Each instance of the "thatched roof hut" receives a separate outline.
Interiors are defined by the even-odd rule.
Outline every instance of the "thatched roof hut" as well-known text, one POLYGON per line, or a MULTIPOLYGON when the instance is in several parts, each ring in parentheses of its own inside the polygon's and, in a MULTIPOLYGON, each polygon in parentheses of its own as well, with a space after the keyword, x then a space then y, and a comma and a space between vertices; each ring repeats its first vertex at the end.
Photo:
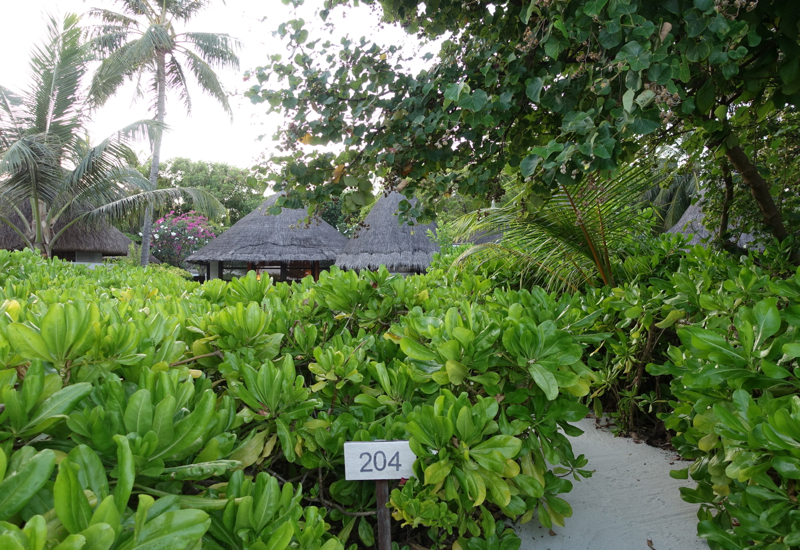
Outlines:
MULTIPOLYGON (((100 222, 90 225, 78 222, 67 229, 56 241, 52 249, 53 255, 64 260, 75 261, 100 262, 102 257, 113 256, 126 256, 131 242, 122 232, 105 222, 100 222)), ((24 243, 18 234, 5 223, 0 222, 0 249, 19 250, 25 247, 24 243)), ((6 214, 11 222, 19 227, 21 222, 16 212, 7 212, 6 214)), ((54 228, 55 232, 60 231, 69 220, 59 219, 54 228)), ((30 206, 26 204, 20 208, 25 216, 30 215, 30 206)), ((159 263, 157 259, 151 255, 150 262, 159 263)))
POLYGON ((320 269, 330 266, 348 241, 338 230, 322 220, 314 220, 307 226, 305 222, 307 211, 300 209, 282 208, 280 215, 270 215, 266 212, 278 198, 277 194, 270 197, 255 210, 243 218, 204 247, 187 258, 189 262, 209 265, 209 278, 221 277, 225 264, 267 272, 282 280, 289 278, 300 278, 303 273, 293 273, 292 270, 303 270, 317 278, 320 269), (215 274, 212 267, 219 267, 219 272, 215 274))
MULTIPOLYGON (((436 231, 435 223, 410 226, 406 223, 400 224, 397 216, 399 203, 406 198, 398 192, 392 192, 377 201, 365 219, 364 226, 357 229, 355 235, 347 243, 344 250, 336 259, 336 265, 343 269, 354 270, 376 270, 383 264, 391 272, 403 273, 422 272, 426 270, 433 258, 433 254, 439 250, 438 244, 428 238, 428 230, 436 231)), ((411 199, 413 204, 417 199, 411 199)))
MULTIPOLYGON (((711 236, 709 232, 703 224, 704 216, 699 204, 696 203, 689 206, 676 224, 666 231, 673 234, 681 233, 690 238, 689 245, 702 244, 702 241, 706 240, 711 236)), ((749 248, 754 240, 754 236, 744 233, 737 238, 736 244, 740 247, 745 248, 749 248)))

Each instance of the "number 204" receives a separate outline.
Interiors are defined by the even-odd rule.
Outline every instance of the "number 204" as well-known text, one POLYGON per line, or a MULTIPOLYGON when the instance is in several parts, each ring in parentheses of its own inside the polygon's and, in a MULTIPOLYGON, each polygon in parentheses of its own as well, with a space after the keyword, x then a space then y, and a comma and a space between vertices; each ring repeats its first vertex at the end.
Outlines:
POLYGON ((359 471, 363 472, 384 471, 387 467, 394 467, 396 471, 399 471, 401 467, 399 452, 397 452, 387 461, 387 457, 383 451, 378 451, 374 453, 366 452, 362 452, 359 457, 361 459, 367 458, 359 471), (370 466, 370 465, 374 466, 374 471, 370 466))

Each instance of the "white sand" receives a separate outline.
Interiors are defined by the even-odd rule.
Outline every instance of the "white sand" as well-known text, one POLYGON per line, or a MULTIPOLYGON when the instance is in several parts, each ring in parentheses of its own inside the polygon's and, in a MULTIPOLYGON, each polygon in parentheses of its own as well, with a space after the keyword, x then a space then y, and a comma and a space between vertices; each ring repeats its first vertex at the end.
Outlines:
POLYGON ((669 471, 686 467, 690 463, 677 460, 677 455, 627 438, 615 437, 608 430, 596 428, 594 419, 585 419, 576 424, 586 433, 572 440, 575 455, 585 454, 589 461, 587 469, 596 471, 592 477, 575 483, 572 492, 560 496, 569 502, 573 509, 573 517, 565 519, 565 528, 554 527, 555 537, 535 519, 519 528, 523 550, 708 550, 707 543, 696 536, 697 505, 687 503, 680 499, 679 486, 694 486, 691 480, 676 480, 669 477, 669 471))

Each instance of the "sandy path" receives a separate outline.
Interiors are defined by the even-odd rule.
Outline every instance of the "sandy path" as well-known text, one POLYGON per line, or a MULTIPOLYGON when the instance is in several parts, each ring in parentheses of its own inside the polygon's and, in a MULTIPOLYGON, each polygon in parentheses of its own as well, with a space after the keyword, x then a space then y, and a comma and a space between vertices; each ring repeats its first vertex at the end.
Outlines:
POLYGON ((627 438, 616 438, 606 430, 596 429, 594 419, 585 419, 577 424, 586 433, 572 440, 575 455, 584 454, 590 460, 587 469, 596 471, 591 478, 575 483, 572 492, 562 496, 573 506, 573 516, 566 519, 565 528, 555 528, 556 535, 552 536, 536 519, 521 527, 519 533, 522 539, 522 550, 708 550, 708 544, 696 536, 697 505, 689 504, 680 499, 679 486, 692 486, 691 480, 685 481, 675 480, 669 477, 669 471, 689 464, 676 461, 676 454, 642 444, 637 444, 627 438))

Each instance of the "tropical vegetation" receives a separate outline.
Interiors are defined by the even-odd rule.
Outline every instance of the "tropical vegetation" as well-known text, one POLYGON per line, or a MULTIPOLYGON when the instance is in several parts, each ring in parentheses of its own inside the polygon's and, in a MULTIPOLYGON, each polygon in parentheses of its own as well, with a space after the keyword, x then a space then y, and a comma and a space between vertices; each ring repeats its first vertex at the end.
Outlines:
MULTIPOLYGON (((424 38, 443 38, 439 56, 429 69, 412 76, 395 46, 385 50, 367 41, 323 42, 300 19, 282 23, 278 32, 295 51, 250 72, 250 99, 286 116, 278 153, 259 167, 257 175, 285 193, 281 206, 305 206, 346 231, 369 211, 375 180, 421 200, 402 204, 400 216, 451 222, 438 229, 442 252, 422 276, 330 270, 294 283, 276 283, 265 274, 197 283, 176 267, 140 268, 132 258, 91 268, 42 257, 58 238, 58 220, 133 220, 160 199, 176 199, 188 181, 216 196, 237 216, 259 199, 251 179, 220 166, 174 159, 158 178, 166 89, 186 90, 188 72, 227 109, 227 99, 212 68, 236 65, 235 41, 224 35, 177 32, 207 1, 120 1, 123 13, 95 10, 102 23, 84 43, 74 15, 50 24, 50 41, 32 57, 37 80, 25 96, 0 87, 0 203, 23 222, 15 227, 30 249, 0 252, 0 547, 27 550, 185 550, 359 550, 377 544, 374 483, 345 479, 343 446, 346 441, 407 440, 415 456, 412 478, 390 483, 389 506, 396 549, 518 550, 521 542, 511 524, 570 527, 570 490, 594 471, 569 441, 586 415, 609 416, 618 435, 630 433, 673 448, 685 461, 671 476, 692 481, 679 492, 698 512, 697 534, 714 550, 800 548, 800 273, 796 243, 800 9, 791 1, 664 0, 537 0, 526 3, 382 1, 383 17, 424 38), (156 120, 133 125, 93 148, 83 138, 87 114, 128 79, 152 78, 156 120), (680 233, 661 234, 693 199, 704 209, 710 237, 695 247, 680 233), (134 170, 129 141, 135 134, 151 136, 150 181, 134 170), (101 52, 104 58, 88 92, 82 88, 87 59, 101 52), (755 251, 736 244, 743 231, 753 233, 755 251)), ((179 206, 157 221, 151 243, 147 213, 141 255, 153 248, 175 266, 214 232, 206 219, 179 206)), ((324 19, 341 3, 333 2, 318 13, 324 19)))
MULTIPOLYGON (((99 106, 115 93, 125 81, 134 81, 137 85, 136 95, 144 96, 143 79, 150 79, 156 129, 151 138, 151 153, 149 181, 152 188, 157 188, 166 108, 166 90, 173 90, 178 93, 187 111, 191 111, 191 99, 188 86, 188 75, 192 76, 203 91, 218 101, 227 112, 231 112, 228 97, 215 72, 217 68, 238 68, 237 40, 227 35, 204 32, 179 32, 177 26, 186 23, 211 2, 204 0, 116 0, 122 10, 118 12, 96 7, 91 13, 101 21, 94 30, 93 49, 103 60, 93 78, 91 96, 99 106)), ((152 208, 145 209, 142 231, 142 265, 147 267, 149 260, 152 208)))
POLYGON ((61 21, 50 18, 47 43, 35 51, 31 60, 32 85, 27 93, 19 95, 7 88, 0 87, 0 222, 10 226, 26 246, 50 257, 54 244, 68 228, 76 224, 90 225, 102 220, 119 222, 138 215, 144 209, 187 198, 205 212, 218 215, 219 203, 202 190, 188 189, 155 190, 130 164, 136 158, 130 146, 133 140, 158 130, 150 121, 135 122, 94 146, 88 141, 86 127, 91 99, 84 82, 92 52, 83 39, 78 16, 68 15, 61 21))
MULTIPOLYGON (((380 3, 384 20, 400 25, 420 39, 442 39, 439 55, 428 70, 412 74, 398 47, 382 47, 370 39, 333 41, 300 18, 284 22, 278 31, 294 55, 270 57, 263 66, 247 73, 254 82, 247 95, 287 120, 279 134, 281 149, 261 164, 262 177, 288 192, 291 199, 317 206, 342 193, 363 201, 358 182, 378 178, 424 200, 407 215, 430 215, 454 193, 497 201, 505 193, 504 182, 509 175, 518 181, 516 199, 519 211, 545 203, 557 189, 601 178, 636 159, 656 165, 660 147, 679 147, 690 171, 701 162, 720 184, 726 171, 737 181, 708 187, 732 192, 714 194, 717 203, 749 200, 750 217, 771 236, 782 241, 796 232, 794 202, 775 199, 792 195, 796 157, 777 128, 790 128, 800 96, 798 9, 796 1, 671 0, 658 3, 644 0, 542 0, 486 3, 454 1, 390 0, 380 3), (763 164, 761 158, 774 152, 785 151, 792 162, 763 164), (308 146, 336 144, 336 149, 308 146)), ((333 9, 347 9, 349 2, 336 2, 319 11, 324 20, 333 9)))
POLYGON ((159 541, 172 549, 201 543, 212 548, 338 548, 375 544, 373 484, 343 479, 343 441, 408 438, 416 455, 415 477, 391 488, 390 510, 415 544, 462 548, 476 543, 514 547, 520 542, 504 520, 569 526, 571 486, 592 473, 585 457, 574 455, 567 435, 581 433, 573 424, 590 412, 612 411, 620 428, 663 420, 677 451, 694 463, 674 476, 691 476, 698 485, 680 491, 686 500, 700 505, 698 533, 715 548, 789 548, 797 544, 796 482, 800 477, 798 376, 800 274, 782 280, 756 264, 698 246, 684 254, 680 235, 656 240, 639 282, 569 293, 509 289, 481 275, 447 269, 453 257, 443 258, 425 275, 402 278, 385 272, 324 272, 318 282, 274 283, 266 276, 196 284, 171 274, 116 265, 92 270, 26 252, 0 253, 0 378, 3 411, 0 415, 0 447, 6 468, 0 489, 4 536, 32 549, 41 540, 71 548, 147 548, 159 541))

